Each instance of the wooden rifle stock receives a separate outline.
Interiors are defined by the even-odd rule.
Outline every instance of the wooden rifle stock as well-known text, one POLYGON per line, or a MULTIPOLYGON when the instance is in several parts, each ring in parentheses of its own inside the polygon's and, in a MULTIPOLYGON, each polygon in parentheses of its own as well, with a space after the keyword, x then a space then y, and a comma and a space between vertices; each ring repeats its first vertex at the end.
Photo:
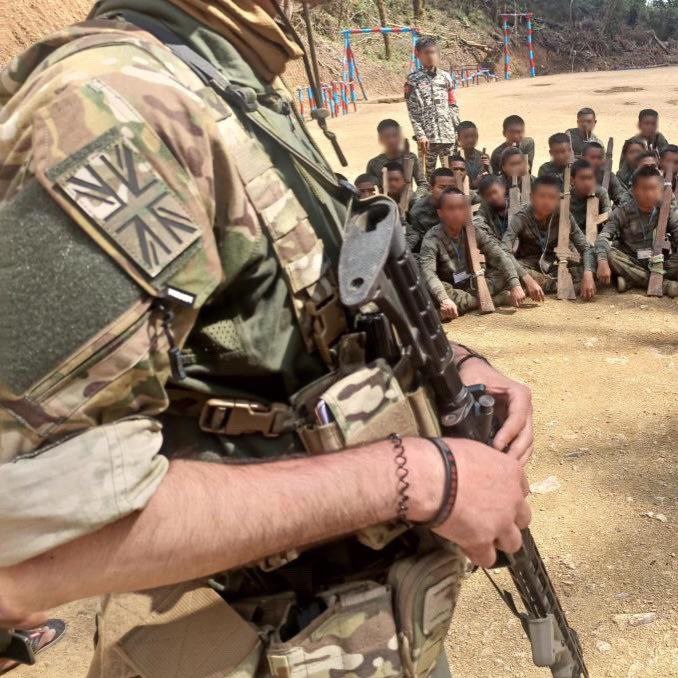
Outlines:
POLYGON ((586 239, 590 245, 594 245, 598 235, 598 232, 600 200, 597 196, 593 195, 587 198, 586 209, 586 222, 585 226, 586 230, 586 239))
POLYGON ((523 155, 526 167, 526 173, 522 176, 521 181, 521 203, 526 204, 530 202, 531 190, 531 178, 529 168, 529 156, 526 154, 523 155))
POLYGON ((573 281, 568 265, 570 253, 570 166, 565 169, 563 183, 563 193, 560 204, 558 235, 558 240, 555 252, 557 259, 558 270, 557 285, 557 298, 571 300, 576 298, 573 281))
POLYGON ((414 160, 413 158, 409 157, 409 143, 406 139, 403 157, 403 171, 405 182, 405 187, 399 201, 399 207, 401 216, 404 216, 407 212, 413 191, 412 182, 413 178, 414 160))
POLYGON ((518 180, 516 176, 512 176, 511 179, 511 183, 509 189, 509 200, 508 215, 509 221, 519 210, 521 206, 521 193, 518 184, 518 180))
POLYGON ((647 292, 648 296, 662 297, 663 293, 663 280, 664 276, 663 265, 663 259, 667 228, 670 211, 673 189, 672 190, 673 170, 669 167, 664 178, 664 191, 658 219, 658 223, 650 263, 651 270, 647 292))
POLYGON ((601 185, 606 191, 609 191, 612 170, 614 138, 609 136, 606 152, 605 159, 604 172, 601 185))

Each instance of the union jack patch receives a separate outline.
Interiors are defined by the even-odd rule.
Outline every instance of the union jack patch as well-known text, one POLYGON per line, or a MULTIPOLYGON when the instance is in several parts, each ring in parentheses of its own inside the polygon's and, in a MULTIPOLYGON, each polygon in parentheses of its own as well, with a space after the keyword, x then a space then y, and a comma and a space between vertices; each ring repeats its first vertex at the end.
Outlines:
POLYGON ((113 243, 152 280, 200 238, 200 231, 177 196, 165 183, 149 161, 133 147, 128 140, 119 137, 102 149, 98 149, 57 179, 58 185, 113 243))

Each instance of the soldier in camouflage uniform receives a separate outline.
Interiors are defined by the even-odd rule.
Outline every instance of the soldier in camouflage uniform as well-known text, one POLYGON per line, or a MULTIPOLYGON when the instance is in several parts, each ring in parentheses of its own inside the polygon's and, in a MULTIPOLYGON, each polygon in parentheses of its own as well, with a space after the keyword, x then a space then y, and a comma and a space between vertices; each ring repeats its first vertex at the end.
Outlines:
MULTIPOLYGON (((451 320, 478 307, 478 301, 473 285, 473 276, 467 250, 466 233, 464 227, 468 209, 466 197, 456 187, 443 190, 439 200, 440 223, 433 227, 425 236, 421 247, 420 264, 423 275, 431 294, 436 301, 443 320, 451 320)), ((477 247, 485 258, 488 273, 486 277, 489 289, 496 305, 512 304, 519 307, 525 295, 520 285, 513 258, 505 253, 498 242, 479 227, 479 220, 475 219, 477 247)))
MULTIPOLYGON (((70 600, 103 594, 91 678, 309 675, 383 676, 409 674, 448 673, 441 648, 465 563, 456 548, 419 551, 432 535, 426 528, 391 540, 408 527, 398 517, 420 524, 433 519, 446 495, 444 459, 422 435, 440 435, 436 417, 415 418, 411 398, 424 398, 419 414, 427 412, 426 394, 406 394, 384 360, 364 365, 336 289, 336 264, 351 191, 338 182, 310 137, 278 77, 302 48, 271 16, 274 4, 225 0, 103 0, 89 21, 54 34, 14 60, 0 78, 0 287, 2 359, 0 363, 0 626, 31 624, 35 614, 70 600), (386 440, 396 417, 411 481, 408 506, 399 512, 393 444, 386 440), (396 595, 406 577, 426 605, 394 611, 396 595), (422 619, 437 620, 424 637, 422 619), (400 634, 395 617, 410 620, 400 634), (225 571, 213 586, 207 579, 225 571)), ((461 493, 435 531, 487 567, 496 559, 495 546, 513 553, 530 515, 521 490, 522 466, 532 447, 529 391, 474 357, 459 370, 465 383, 485 383, 509 414, 491 449, 467 440, 451 441, 461 493)), ((455 345, 456 360, 471 354, 455 345)))
POLYGON ((629 139, 624 142, 621 154, 620 166, 616 176, 619 181, 626 190, 630 192, 633 173, 637 169, 639 160, 641 155, 646 149, 645 144, 641 141, 637 139, 629 139))
POLYGON ((456 128, 459 123, 459 112, 454 93, 454 85, 451 75, 438 67, 439 53, 436 41, 430 37, 424 37, 417 40, 416 51, 422 67, 408 75, 404 90, 407 107, 416 141, 426 154, 426 173, 429 180, 439 158, 447 158, 456 141, 456 128))
MULTIPOLYGON (((546 293, 556 292, 557 286, 557 258, 555 254, 558 238, 560 183, 556 177, 546 176, 537 179, 534 184, 531 196, 531 204, 523 206, 511 220, 502 241, 502 245, 507 253, 514 253, 518 266, 518 274, 522 280, 528 274, 541 288, 546 293)), ((570 244, 580 255, 583 265, 568 262, 568 267, 577 286, 581 285, 581 297, 590 300, 595 294, 595 285, 593 275, 595 267, 595 259, 592 246, 587 243, 585 235, 570 215, 570 244)))
MULTIPOLYGON (((598 198, 598 215, 611 212, 612 208, 610 199, 607 191, 597 184, 595 174, 592 167, 588 161, 581 159, 573 163, 571 171, 570 212, 580 229, 586 233, 587 202, 590 197, 598 198)), ((598 230, 602 229, 602 224, 598 225, 598 230)))
POLYGON ((565 133, 557 133, 549 137, 548 143, 551 160, 541 165, 538 172, 538 176, 550 175, 558 177, 562 184, 565 169, 570 164, 570 140, 565 133))
MULTIPOLYGON (((591 142, 584 147, 582 158, 588 161, 594 169, 596 176, 596 180, 599 186, 602 182, 604 174, 605 150, 601 143, 591 142)), ((629 198, 629 194, 627 190, 613 171, 610 176, 610 182, 608 192, 609 197, 612 203, 616 206, 620 205, 629 198)))
POLYGON ((528 156, 529 171, 532 172, 535 150, 535 146, 534 139, 525 136, 525 121, 519 115, 511 115, 503 120, 502 132, 506 140, 492 151, 491 158, 491 166, 494 174, 499 174, 501 171, 501 162, 503 151, 510 147, 516 147, 520 149, 521 153, 528 156))
POLYGON ((595 113, 593 109, 587 107, 579 110, 577 114, 577 127, 566 130, 571 139, 572 149, 576 158, 581 158, 585 145, 593 141, 603 145, 603 141, 595 135, 593 131, 597 122, 595 113))
POLYGON ((662 176, 654 167, 644 167, 637 170, 633 178, 631 198, 615 209, 599 235, 595 245, 595 253, 597 260, 597 275, 601 284, 609 285, 613 271, 617 276, 617 290, 624 293, 629 287, 647 289, 651 270, 664 270, 664 294, 671 297, 678 296, 678 217, 678 208, 674 202, 671 207, 667 227, 667 236, 672 248, 672 254, 653 259, 654 234, 656 229, 662 192, 662 176))
POLYGON ((665 136, 658 131, 658 124, 659 115, 657 111, 652 109, 644 109, 640 111, 638 118, 638 125, 639 133, 632 138, 643 143, 648 150, 658 153, 669 143, 665 136))
POLYGON ((490 157, 477 148, 479 135, 476 125, 470 121, 462 121, 459 125, 457 130, 458 136, 458 145, 462 156, 466 164, 466 171, 469 177, 471 188, 477 189, 480 178, 490 172, 490 157))

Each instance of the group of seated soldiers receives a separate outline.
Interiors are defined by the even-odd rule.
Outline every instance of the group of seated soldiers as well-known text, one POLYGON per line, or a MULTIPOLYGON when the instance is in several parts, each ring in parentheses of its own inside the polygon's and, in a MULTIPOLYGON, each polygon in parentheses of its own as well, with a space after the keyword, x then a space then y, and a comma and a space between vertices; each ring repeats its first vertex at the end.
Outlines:
POLYGON ((467 247, 465 228, 470 201, 478 249, 485 260, 484 276, 495 305, 520 305, 527 296, 538 302, 557 290, 558 247, 561 201, 568 196, 570 215, 568 269, 582 300, 592 300, 599 286, 614 283, 620 293, 631 287, 647 288, 651 270, 664 270, 663 294, 678 297, 678 205, 672 196, 667 227, 667 244, 660 261, 652 252, 666 178, 671 176, 675 192, 678 169, 678 146, 669 143, 658 130, 658 112, 648 109, 639 112, 638 133, 624 142, 618 172, 605 172, 606 148, 594 132, 597 117, 591 108, 582 108, 578 113, 576 127, 548 138, 551 160, 540 167, 536 178, 532 174, 535 146, 533 139, 525 135, 525 120, 513 114, 502 123, 505 141, 489 155, 478 147, 478 129, 472 121, 459 123, 457 145, 448 162, 426 177, 418 157, 407 149, 399 123, 384 119, 376 130, 384 152, 369 161, 366 172, 354 181, 362 199, 383 192, 401 204, 410 186, 403 166, 409 165, 417 191, 402 212, 408 245, 419 261, 422 274, 444 320, 449 320, 478 307, 476 283, 467 247), (590 198, 597 198, 597 215, 592 215, 590 198))

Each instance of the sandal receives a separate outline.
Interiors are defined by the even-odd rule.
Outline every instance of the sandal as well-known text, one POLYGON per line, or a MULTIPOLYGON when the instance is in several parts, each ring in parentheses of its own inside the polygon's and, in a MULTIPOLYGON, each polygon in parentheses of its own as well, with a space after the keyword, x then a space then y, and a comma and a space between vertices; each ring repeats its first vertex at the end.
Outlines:
MULTIPOLYGON (((48 619, 43 626, 21 632, 26 636, 34 654, 36 655, 42 651, 52 646, 62 638, 65 633, 66 625, 64 621, 59 619, 48 619)), ((19 663, 11 659, 0 659, 0 676, 19 666, 19 663)))

